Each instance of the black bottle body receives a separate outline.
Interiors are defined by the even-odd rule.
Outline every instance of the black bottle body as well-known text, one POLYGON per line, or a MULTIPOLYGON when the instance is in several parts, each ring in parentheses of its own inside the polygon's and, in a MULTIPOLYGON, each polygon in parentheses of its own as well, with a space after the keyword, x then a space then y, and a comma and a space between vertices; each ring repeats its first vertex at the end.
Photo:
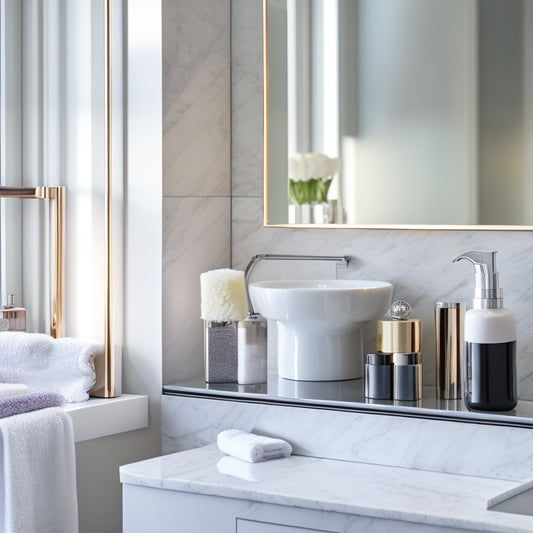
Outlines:
POLYGON ((484 343, 466 342, 465 359, 465 375, 466 379, 465 388, 465 404, 470 409, 486 411, 506 411, 514 408, 517 402, 516 351, 516 341, 497 343, 484 343))

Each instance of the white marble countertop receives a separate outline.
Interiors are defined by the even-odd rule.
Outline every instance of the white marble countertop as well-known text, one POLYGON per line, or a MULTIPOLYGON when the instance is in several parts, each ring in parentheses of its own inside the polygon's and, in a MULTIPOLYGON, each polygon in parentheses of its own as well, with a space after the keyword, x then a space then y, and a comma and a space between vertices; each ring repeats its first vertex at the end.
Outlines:
POLYGON ((533 517, 492 511, 488 507, 532 486, 533 482, 523 483, 512 481, 458 475, 310 457, 298 456, 252 464, 224 455, 214 444, 191 450, 159 457, 120 467, 120 477, 122 483, 193 493, 248 500, 303 508, 393 519, 453 527, 515 533, 533 531, 533 517))

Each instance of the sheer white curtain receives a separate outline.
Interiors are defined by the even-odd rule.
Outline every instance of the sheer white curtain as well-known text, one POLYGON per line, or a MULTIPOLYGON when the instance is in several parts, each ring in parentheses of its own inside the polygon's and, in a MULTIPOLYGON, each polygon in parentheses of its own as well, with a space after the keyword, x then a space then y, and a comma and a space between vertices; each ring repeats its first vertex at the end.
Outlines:
MULTIPOLYGON (((67 186, 66 217, 66 334, 70 336, 103 339, 105 284, 105 247, 104 214, 106 128, 104 108, 105 96, 105 41, 104 0, 0 0, 4 17, 2 27, 20 27, 19 36, 12 38, 9 50, 2 35, 3 65, 8 68, 16 50, 19 54, 19 106, 12 106, 11 99, 16 102, 17 90, 7 95, 5 121, 19 123, 17 167, 2 163, 2 184, 67 186)), ((22 280, 20 287, 21 302, 27 309, 29 331, 44 331, 48 322, 47 221, 46 202, 23 200, 20 224, 22 235, 12 241, 23 242, 19 252, 22 280)), ((123 185, 122 152, 123 61, 122 0, 113 0, 113 119, 118 127, 113 128, 114 156, 114 197, 117 221, 116 268, 121 269, 122 196, 123 185)), ((9 135, 2 135, 1 144, 9 159, 13 154, 9 135)), ((2 258, 11 253, 11 244, 7 242, 2 258)), ((13 283, 7 271, 5 280, 8 290, 13 283)), ((2 225, 5 231, 16 225, 10 221, 2 225)), ((18 202, 10 199, 4 203, 18 202)))

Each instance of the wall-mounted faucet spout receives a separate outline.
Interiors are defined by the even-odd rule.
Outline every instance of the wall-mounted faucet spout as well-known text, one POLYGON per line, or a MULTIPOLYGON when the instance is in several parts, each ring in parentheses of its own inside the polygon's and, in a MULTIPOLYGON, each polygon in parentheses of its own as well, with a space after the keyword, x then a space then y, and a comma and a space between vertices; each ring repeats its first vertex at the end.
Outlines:
POLYGON ((325 256, 303 255, 277 254, 258 254, 253 257, 247 266, 245 272, 245 278, 246 294, 248 302, 248 316, 258 315, 256 314, 253 308, 248 288, 250 275, 257 263, 264 260, 294 260, 317 261, 332 261, 336 262, 336 278, 338 278, 341 270, 346 270, 350 260, 350 256, 325 256))

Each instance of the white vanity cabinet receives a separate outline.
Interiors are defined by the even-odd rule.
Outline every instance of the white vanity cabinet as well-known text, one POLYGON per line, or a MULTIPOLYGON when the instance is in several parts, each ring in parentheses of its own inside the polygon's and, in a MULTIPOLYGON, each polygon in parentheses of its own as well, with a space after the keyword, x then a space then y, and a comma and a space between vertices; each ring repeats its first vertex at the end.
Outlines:
POLYGON ((520 492, 523 483, 513 481, 451 474, 294 455, 287 458, 251 464, 226 456, 212 445, 159 457, 120 467, 120 474, 123 490, 124 533, 164 532, 169 533, 384 533, 423 532, 432 533, 486 531, 497 531, 501 533, 533 532, 533 517, 487 510, 488 505, 500 496, 520 492))
POLYGON ((351 533, 359 532, 396 533, 424 532, 431 533, 466 533, 467 530, 348 514, 322 511, 262 503, 247 500, 204 495, 125 484, 123 491, 123 533, 141 533, 154 532, 177 533, 351 533))

